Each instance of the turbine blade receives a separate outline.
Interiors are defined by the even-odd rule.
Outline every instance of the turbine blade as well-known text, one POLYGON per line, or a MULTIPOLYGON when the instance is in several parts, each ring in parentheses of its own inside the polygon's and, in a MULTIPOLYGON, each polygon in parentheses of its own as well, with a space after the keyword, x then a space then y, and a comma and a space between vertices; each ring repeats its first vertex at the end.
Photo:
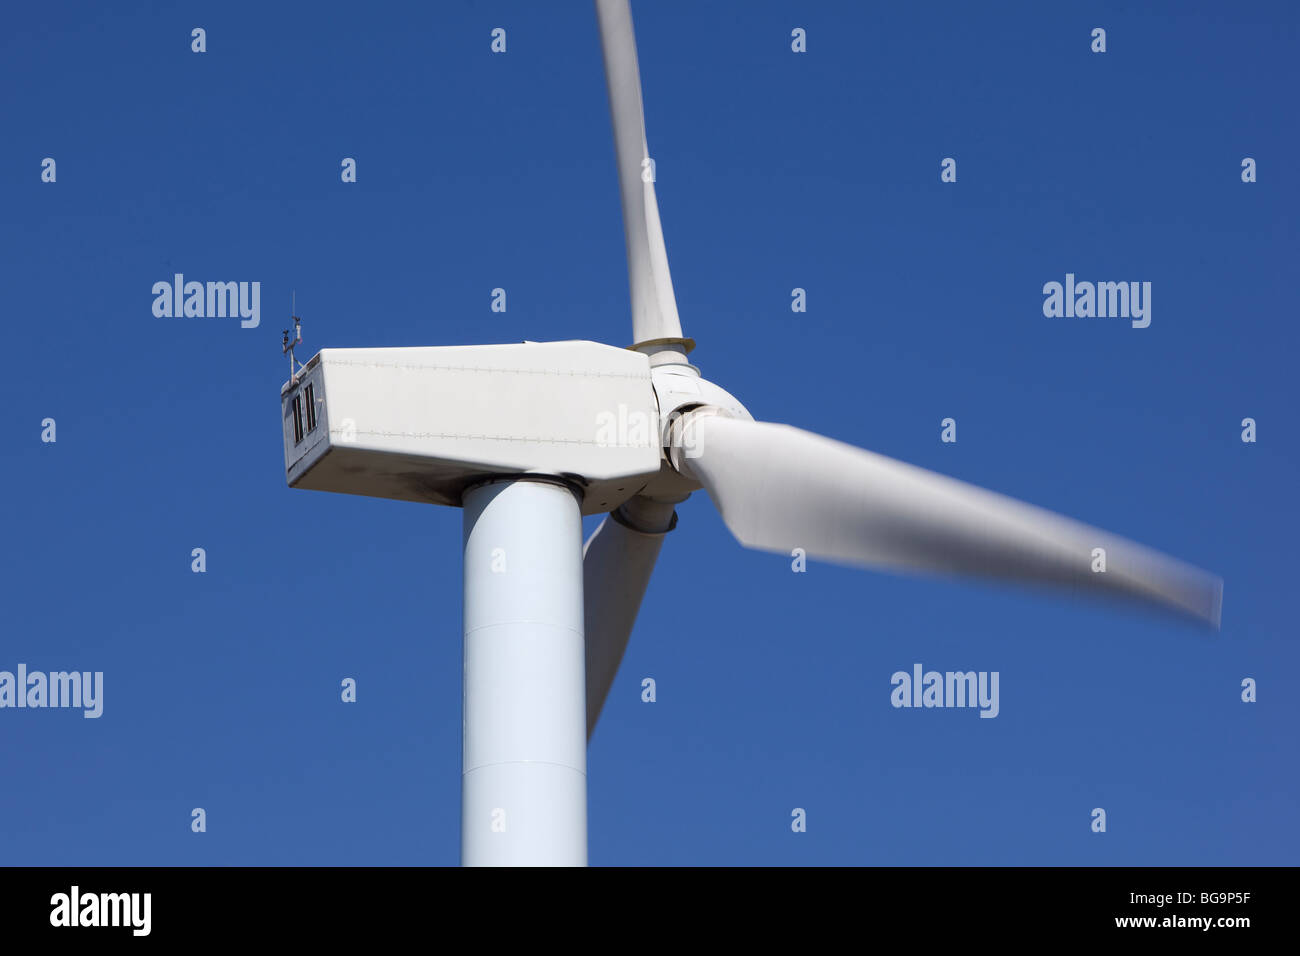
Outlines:
POLYGON ((586 647, 587 732, 590 739, 625 652, 638 612, 666 533, 675 524, 672 506, 636 498, 606 517, 584 546, 584 623, 586 647), (637 528, 663 528, 646 531, 637 528))
POLYGON ((613 128, 625 234, 635 345, 681 339, 682 335, 658 210, 653 172, 647 148, 637 50, 628 0, 595 0, 613 128))
POLYGON ((1114 593, 1186 615, 1219 628, 1223 585, 1218 577, 1117 536, 975 486, 786 425, 747 421, 698 412, 688 424, 693 429, 682 465, 705 486, 731 532, 747 547, 788 553, 798 546, 810 557, 878 568, 973 575, 1067 587, 1082 593, 1114 593), (1100 568, 1100 549, 1104 549, 1104 572, 1100 568))

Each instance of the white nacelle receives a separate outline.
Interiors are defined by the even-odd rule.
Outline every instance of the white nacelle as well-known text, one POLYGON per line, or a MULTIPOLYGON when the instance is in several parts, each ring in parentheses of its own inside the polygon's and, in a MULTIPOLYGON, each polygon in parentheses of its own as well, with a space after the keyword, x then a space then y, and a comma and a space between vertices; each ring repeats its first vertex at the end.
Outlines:
POLYGON ((292 487, 459 506, 466 487, 495 476, 534 474, 568 478, 583 494, 583 514, 609 512, 635 493, 660 471, 659 415, 647 355, 585 341, 459 347, 325 349, 311 359, 295 381, 286 383, 281 392, 287 482, 292 487))

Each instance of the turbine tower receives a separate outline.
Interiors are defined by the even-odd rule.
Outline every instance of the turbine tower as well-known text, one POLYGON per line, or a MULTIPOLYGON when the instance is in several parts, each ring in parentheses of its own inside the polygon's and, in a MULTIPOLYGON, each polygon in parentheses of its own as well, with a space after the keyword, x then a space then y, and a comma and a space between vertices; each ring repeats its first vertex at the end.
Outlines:
POLYGON ((735 398, 703 377, 687 358, 695 343, 683 336, 670 275, 645 134, 638 62, 628 0, 595 0, 614 136, 628 262, 633 344, 625 348, 580 341, 475 346, 320 350, 281 390, 286 476, 291 487, 458 506, 463 509, 464 635, 462 862, 467 865, 584 865, 586 861, 586 746, 618 669, 665 535, 676 526, 675 505, 703 488, 742 546, 875 568, 972 575, 1133 599, 1219 627, 1223 583, 1217 577, 1116 536, 955 480, 786 425, 757 422, 735 398), (584 547, 580 523, 584 514, 607 515, 584 547), (1105 551, 1104 572, 1094 570, 1098 548, 1105 551))

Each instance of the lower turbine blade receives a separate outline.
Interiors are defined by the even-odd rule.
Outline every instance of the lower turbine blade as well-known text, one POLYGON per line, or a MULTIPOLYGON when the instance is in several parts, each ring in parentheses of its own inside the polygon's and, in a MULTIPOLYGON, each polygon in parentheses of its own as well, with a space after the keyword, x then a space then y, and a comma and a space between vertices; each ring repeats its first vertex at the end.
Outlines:
POLYGON ((1219 628, 1223 581, 1213 575, 1122 538, 992 492, 789 426, 733 419, 704 412, 692 416, 693 439, 681 465, 705 486, 731 532, 747 547, 785 552, 802 547, 810 557, 881 568, 975 575, 1119 594, 1190 616, 1219 628))
POLYGON ((674 525, 673 506, 636 498, 605 518, 584 547, 584 622, 586 646, 587 732, 590 739, 621 662, 666 532, 674 525), (663 530, 638 531, 632 524, 644 528, 659 528, 663 530))

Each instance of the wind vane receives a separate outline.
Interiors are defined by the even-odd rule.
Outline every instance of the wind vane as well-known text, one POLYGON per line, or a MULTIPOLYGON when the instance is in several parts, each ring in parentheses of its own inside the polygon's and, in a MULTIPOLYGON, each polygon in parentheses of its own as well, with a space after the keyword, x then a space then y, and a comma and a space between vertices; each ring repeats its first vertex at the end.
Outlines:
POLYGON ((291 304, 291 318, 294 324, 294 336, 291 341, 289 329, 283 330, 282 354, 288 354, 290 359, 290 381, 295 384, 299 381, 295 365, 299 371, 305 368, 300 361, 295 363, 294 350, 295 346, 300 345, 302 341, 300 324, 301 320, 296 314, 296 290, 292 293, 291 304))

